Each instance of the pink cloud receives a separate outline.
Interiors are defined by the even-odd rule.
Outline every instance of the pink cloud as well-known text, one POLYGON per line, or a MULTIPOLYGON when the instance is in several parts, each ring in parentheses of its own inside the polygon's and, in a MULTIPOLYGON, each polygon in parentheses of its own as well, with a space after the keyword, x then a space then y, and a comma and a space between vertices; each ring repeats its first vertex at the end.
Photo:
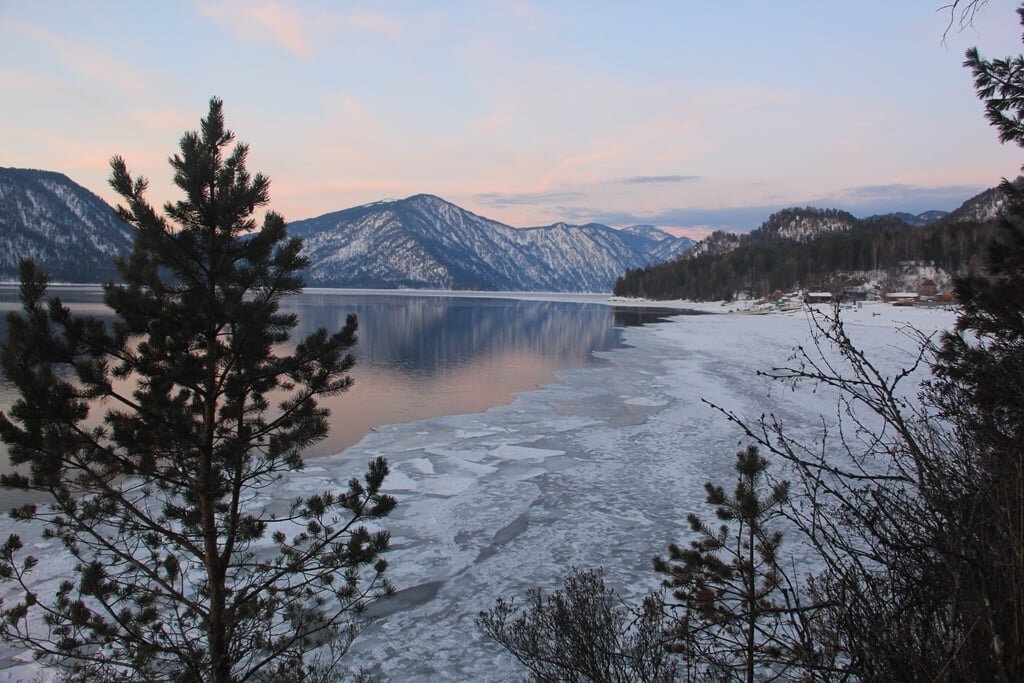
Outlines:
POLYGON ((313 52, 313 46, 310 37, 310 22, 295 10, 294 6, 272 0, 256 3, 237 0, 221 0, 200 5, 198 9, 199 15, 216 22, 232 31, 243 40, 251 42, 270 40, 289 52, 303 58, 309 58, 313 52))
POLYGON ((250 2, 243 0, 210 0, 197 7, 199 15, 220 25, 232 32, 241 40, 248 42, 270 41, 285 50, 304 59, 309 59, 317 50, 319 40, 331 29, 350 29, 362 33, 371 33, 384 36, 395 42, 401 42, 408 30, 408 22, 404 19, 380 13, 358 12, 335 14, 319 11, 313 12, 305 11, 294 4, 273 0, 250 2))
MULTIPOLYGON (((148 86, 154 86, 158 80, 151 74, 132 67, 112 53, 108 47, 84 41, 65 33, 60 34, 31 24, 11 22, 2 22, 0 26, 3 30, 14 32, 46 46, 50 54, 56 57, 66 69, 91 83, 89 89, 75 83, 84 94, 96 85, 111 89, 132 100, 151 99, 148 86)), ((14 86, 29 87, 34 85, 19 78, 14 78, 14 86)), ((38 88, 41 84, 33 84, 38 88)))

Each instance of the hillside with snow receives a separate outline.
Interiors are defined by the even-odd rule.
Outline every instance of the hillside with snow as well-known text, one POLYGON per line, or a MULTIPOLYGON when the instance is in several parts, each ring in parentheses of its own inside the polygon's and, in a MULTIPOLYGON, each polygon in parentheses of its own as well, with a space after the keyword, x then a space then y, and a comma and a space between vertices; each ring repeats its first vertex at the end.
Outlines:
MULTIPOLYGON (((860 219, 839 209, 790 208, 774 213, 759 227, 743 236, 719 230, 697 243, 646 224, 617 229, 596 223, 515 228, 468 211, 435 196, 422 194, 403 199, 377 202, 290 223, 290 233, 303 238, 310 265, 304 276, 312 286, 505 291, 609 292, 620 281, 616 293, 628 296, 727 298, 749 291, 825 286, 837 274, 887 272, 907 261, 941 269, 933 279, 940 282, 967 266, 991 234, 987 226, 1006 201, 996 187, 968 200, 957 211, 883 215, 860 219), (698 281, 698 289, 687 290, 684 281, 698 281), (680 279, 674 270, 696 271, 680 279)), ((33 257, 57 282, 102 282, 116 277, 112 257, 130 252, 132 229, 118 220, 107 203, 61 174, 45 171, 0 168, 0 280, 16 281, 20 258, 33 257)))
POLYGON ((1004 192, 995 187, 967 200, 954 212, 929 211, 918 214, 894 213, 859 219, 846 211, 809 207, 784 209, 773 214, 755 230, 740 235, 717 231, 673 261, 632 269, 616 282, 615 295, 659 299, 725 300, 737 297, 757 298, 799 289, 880 296, 887 292, 942 292, 950 288, 953 277, 977 267, 981 255, 996 233, 997 218, 1005 203, 1004 192))
POLYGON ((514 228, 470 212, 435 196, 422 194, 399 200, 379 202, 290 223, 290 233, 305 240, 305 254, 312 260, 306 279, 312 285, 333 287, 414 288, 470 290, 592 292, 609 292, 616 277, 626 270, 674 256, 692 244, 685 238, 677 238, 649 226, 618 230, 601 224, 571 225, 564 223, 528 228, 514 228))
MULTIPOLYGON (((627 269, 675 258, 694 243, 686 237, 675 237, 653 226, 634 226, 619 230, 601 224, 573 225, 563 223, 531 228, 514 228, 469 212, 434 195, 417 195, 403 200, 378 202, 290 223, 290 233, 305 239, 305 254, 312 261, 305 275, 308 285, 333 287, 580 292, 609 292, 616 277, 627 269)), ((116 278, 113 257, 130 253, 133 233, 103 200, 61 174, 45 171, 0 168, 0 280, 17 281, 19 259, 34 258, 57 282, 102 282, 116 278)))
POLYGON ((43 266, 54 281, 102 283, 117 276, 112 257, 130 252, 133 237, 130 227, 116 218, 111 207, 98 197, 60 173, 28 169, 0 168, 0 281, 17 281, 20 259, 31 258, 43 266))

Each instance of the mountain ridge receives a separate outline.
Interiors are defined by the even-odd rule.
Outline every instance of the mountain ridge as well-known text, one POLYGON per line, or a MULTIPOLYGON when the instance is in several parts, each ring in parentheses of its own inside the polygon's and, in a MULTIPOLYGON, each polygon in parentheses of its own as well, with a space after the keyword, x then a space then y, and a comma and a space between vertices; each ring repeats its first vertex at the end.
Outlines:
POLYGON ((435 195, 418 194, 402 199, 374 203, 291 222, 290 231, 305 241, 305 252, 312 263, 307 275, 311 285, 342 287, 412 288, 595 292, 609 291, 616 277, 627 269, 658 261, 662 254, 685 249, 692 242, 663 233, 655 239, 648 230, 624 232, 601 224, 570 225, 564 222, 518 229, 463 209, 435 195))
MULTIPOLYGON (((374 288, 409 288, 587 292, 610 291, 617 277, 661 263, 726 254, 742 246, 770 246, 782 241, 808 244, 826 235, 910 225, 921 227, 952 222, 983 220, 997 213, 1003 204, 997 187, 970 198, 952 212, 893 213, 859 218, 838 209, 791 207, 775 212, 752 232, 739 234, 718 230, 699 242, 672 235, 652 225, 634 225, 618 229, 598 223, 575 225, 564 222, 518 229, 472 212, 431 194, 419 193, 403 199, 386 199, 290 222, 290 233, 303 238, 311 265, 304 275, 311 286, 374 288)), ((57 281, 98 282, 117 277, 110 257, 129 253, 133 228, 119 221, 103 200, 57 171, 0 168, 0 280, 16 280, 18 258, 32 255, 57 281)))
POLYGON ((1005 194, 996 187, 973 196, 951 213, 932 211, 916 215, 893 213, 859 219, 844 210, 794 206, 774 213, 758 228, 746 234, 715 232, 677 260, 630 270, 615 282, 614 294, 622 296, 667 299, 721 300, 741 296, 761 297, 798 287, 830 290, 847 287, 850 281, 869 278, 884 282, 883 288, 899 287, 915 269, 929 269, 934 284, 948 285, 954 276, 975 268, 985 247, 995 234, 995 221, 1005 203, 1005 194))

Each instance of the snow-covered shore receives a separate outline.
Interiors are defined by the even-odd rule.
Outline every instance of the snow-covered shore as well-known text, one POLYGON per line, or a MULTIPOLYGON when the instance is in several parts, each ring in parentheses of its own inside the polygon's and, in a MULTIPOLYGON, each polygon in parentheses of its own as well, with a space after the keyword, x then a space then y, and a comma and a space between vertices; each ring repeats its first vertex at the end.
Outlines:
MULTIPOLYGON (((505 681, 521 673, 515 663, 477 631, 473 619, 499 597, 522 596, 529 587, 555 588, 570 568, 605 567, 606 581, 629 599, 656 588, 660 580, 651 567, 651 556, 664 552, 668 543, 685 539, 685 514, 704 511, 704 481, 729 482, 735 451, 745 443, 738 430, 701 399, 753 419, 765 412, 775 413, 795 432, 814 438, 821 416, 835 411, 827 395, 784 391, 755 372, 784 364, 795 346, 808 342, 809 324, 804 311, 784 314, 681 316, 667 322, 624 330, 628 348, 603 353, 609 366, 559 373, 560 382, 519 395, 513 403, 483 412, 382 427, 339 455, 317 459, 274 492, 282 500, 333 485, 340 487, 378 454, 387 457, 393 469, 387 484, 400 506, 385 524, 394 537, 389 572, 399 595, 370 609, 377 617, 356 640, 349 659, 354 665, 369 666, 393 681, 505 681)), ((892 308, 878 303, 843 312, 850 335, 884 368, 893 371, 910 360, 915 341, 902 330, 905 323, 926 334, 953 326, 954 313, 939 309, 892 308)), ((0 681, 30 679, 38 672, 34 665, 13 666, 10 659, 0 661, 0 681)), ((29 539, 24 525, 0 521, 0 539, 14 531, 29 539)), ((54 553, 47 565, 67 569, 53 546, 36 548, 37 554, 54 553)), ((678 307, 722 311, 721 305, 672 304, 678 307)))

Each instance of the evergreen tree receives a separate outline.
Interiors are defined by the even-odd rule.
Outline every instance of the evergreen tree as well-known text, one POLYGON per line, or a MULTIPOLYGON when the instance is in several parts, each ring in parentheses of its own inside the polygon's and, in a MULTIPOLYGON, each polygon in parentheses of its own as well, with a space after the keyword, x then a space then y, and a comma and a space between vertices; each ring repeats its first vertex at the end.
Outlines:
MULTIPOLYGON (((969 466, 968 497, 958 508, 957 534, 946 537, 947 552, 956 557, 957 589, 965 631, 962 657, 976 671, 983 671, 990 680, 1020 680, 1024 675, 1024 457, 1020 448, 1024 438, 1024 193, 1019 185, 1004 179, 1000 187, 1006 198, 997 239, 989 246, 983 274, 957 279, 955 289, 961 308, 954 332, 945 334, 935 366, 935 392, 939 405, 953 422, 969 466)), ((967 53, 965 65, 971 69, 979 97, 985 102, 987 119, 999 132, 1000 140, 1024 147, 1024 55, 986 61, 974 48, 967 53)), ((1016 11, 1024 26, 1024 5, 1016 11)))
POLYGON ((342 654, 363 601, 390 589, 383 577, 389 535, 366 524, 389 514, 396 501, 379 492, 388 467, 382 458, 371 463, 363 481, 353 478, 345 490, 313 493, 275 510, 266 496, 286 473, 302 468, 301 450, 327 435, 329 414, 316 400, 349 389, 357 320, 352 316, 336 334, 320 329, 285 353, 284 346, 298 319, 278 309, 283 298, 301 292, 301 240, 288 238, 283 217, 268 211, 258 229, 254 212, 269 202, 269 179, 246 171, 247 148, 225 128, 221 102, 213 98, 200 131, 186 132, 170 162, 184 199, 165 205, 163 217, 145 200, 146 179, 131 177, 122 158, 112 158, 111 184, 126 202, 117 214, 136 229, 133 254, 117 264, 123 283, 105 286, 105 301, 118 318, 111 328, 94 318, 72 316, 57 298, 43 302, 47 278, 29 262, 22 264, 22 314, 9 316, 10 338, 2 353, 2 368, 21 396, 7 415, 0 414, 0 432, 14 464, 25 466, 27 474, 4 475, 2 484, 51 495, 52 505, 28 505, 14 512, 17 519, 39 521, 75 560, 74 575, 61 582, 52 601, 32 586, 32 571, 40 558, 23 556, 20 537, 9 536, 0 554, 0 575, 22 587, 21 600, 2 606, 2 634, 90 680, 242 681, 303 679, 308 673, 306 653, 339 638, 332 652, 342 654))
POLYGON ((689 528, 699 536, 686 548, 670 544, 668 559, 654 558, 655 570, 669 576, 663 582, 678 602, 670 605, 669 647, 681 653, 692 671, 701 679, 753 681, 758 671, 774 671, 776 676, 784 670, 799 648, 795 646, 795 612, 788 579, 779 564, 778 551, 782 541, 782 532, 769 530, 768 524, 782 514, 782 505, 788 501, 788 481, 770 486, 766 479, 767 461, 753 444, 736 454, 737 483, 730 497, 721 486, 706 483, 707 500, 723 523, 715 530, 695 514, 688 515, 689 528))

